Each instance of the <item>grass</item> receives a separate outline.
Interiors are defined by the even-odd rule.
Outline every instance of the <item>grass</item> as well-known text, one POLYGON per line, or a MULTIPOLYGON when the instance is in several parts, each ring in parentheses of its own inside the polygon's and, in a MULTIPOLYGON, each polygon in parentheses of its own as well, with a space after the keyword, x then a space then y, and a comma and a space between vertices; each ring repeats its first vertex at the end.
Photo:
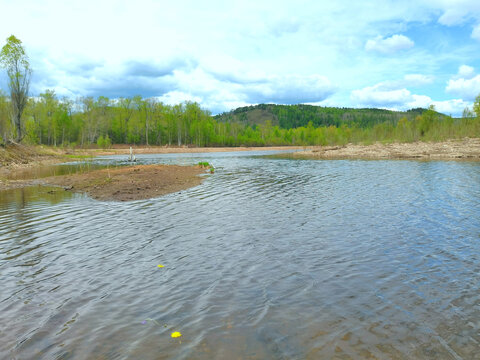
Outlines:
POLYGON ((213 174, 215 170, 214 166, 207 162, 199 162, 198 165, 199 166, 206 169, 209 169, 210 173, 212 173, 213 174))

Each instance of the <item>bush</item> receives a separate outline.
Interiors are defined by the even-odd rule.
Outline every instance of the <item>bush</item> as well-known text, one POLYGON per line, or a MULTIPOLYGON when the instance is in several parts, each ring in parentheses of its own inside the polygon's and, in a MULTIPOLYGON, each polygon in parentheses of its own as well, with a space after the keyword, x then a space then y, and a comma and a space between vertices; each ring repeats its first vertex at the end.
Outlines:
POLYGON ((111 140, 108 135, 108 133, 104 138, 101 134, 100 138, 99 136, 97 140, 97 145, 98 147, 103 149, 110 148, 112 143, 111 144, 111 140))
POLYGON ((100 148, 105 148, 105 140, 103 136, 102 135, 98 137, 97 142, 97 146, 100 148))

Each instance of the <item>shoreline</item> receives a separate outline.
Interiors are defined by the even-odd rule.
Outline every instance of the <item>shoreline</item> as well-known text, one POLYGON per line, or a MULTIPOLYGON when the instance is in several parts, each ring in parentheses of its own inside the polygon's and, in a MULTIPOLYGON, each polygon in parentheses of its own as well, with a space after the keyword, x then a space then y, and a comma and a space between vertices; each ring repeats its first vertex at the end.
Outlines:
MULTIPOLYGON (((239 147, 181 147, 174 146, 170 147, 158 146, 145 146, 135 147, 131 146, 135 155, 142 154, 164 154, 187 153, 212 153, 221 152, 254 151, 270 151, 293 150, 302 150, 311 146, 276 146, 254 147, 247 147, 243 146, 239 147)), ((86 153, 94 155, 129 155, 129 145, 122 145, 107 149, 85 149, 86 153)))
POLYGON ((449 140, 441 142, 424 142, 402 143, 395 143, 383 144, 378 142, 370 145, 349 144, 341 146, 313 146, 306 150, 291 153, 287 155, 289 158, 298 159, 321 159, 325 160, 346 159, 385 160, 433 160, 480 161, 480 138, 466 138, 459 140, 449 140))
MULTIPOLYGON (((480 159, 480 137, 466 137, 461 139, 452 139, 436 142, 429 142, 419 141, 408 143, 400 143, 396 142, 388 143, 377 142, 367 145, 350 143, 345 145, 322 146, 316 145, 294 146, 280 146, 250 147, 246 146, 234 147, 199 147, 177 146, 147 146, 132 147, 135 154, 164 154, 187 153, 203 153, 249 151, 292 151, 293 157, 300 157, 332 159, 421 159, 448 160, 473 160, 480 159)), ((130 145, 116 145, 110 149, 95 149, 75 150, 92 156, 111 155, 128 155, 130 145)))
MULTIPOLYGON (((20 145, 15 150, 15 160, 9 165, 0 167, 0 191, 36 185, 50 185, 62 187, 67 190, 83 192, 98 200, 107 200, 126 201, 151 198, 183 190, 200 184, 203 179, 197 175, 207 172, 205 168, 198 166, 156 165, 136 165, 114 168, 88 171, 88 172, 42 178, 28 178, 24 180, 7 180, 9 174, 69 161, 73 161, 101 155, 112 155, 129 154, 129 146, 122 146, 112 149, 85 149, 75 150, 34 147, 20 145)), ((328 160, 342 159, 387 160, 424 160, 480 161, 480 138, 466 138, 459 140, 451 140, 439 142, 392 143, 388 144, 376 143, 369 145, 348 144, 341 146, 310 146, 306 147, 294 146, 219 148, 158 147, 134 148, 134 155, 147 154, 198 153, 246 151, 292 150, 292 153, 277 155, 282 158, 328 160)))
MULTIPOLYGON (((150 154, 201 153, 263 151, 293 151, 290 155, 294 158, 331 159, 415 159, 456 160, 468 159, 473 160, 480 159, 480 138, 465 138, 434 142, 390 143, 386 144, 378 142, 369 145, 353 144, 326 146, 276 146, 254 147, 227 147, 149 146, 132 147, 134 155, 150 154)), ((109 149, 84 149, 56 148, 44 146, 33 146, 17 145, 12 152, 15 156, 3 161, 0 165, 0 178, 6 173, 35 167, 73 161, 90 159, 97 156, 120 155, 130 155, 130 145, 116 145, 109 149)), ((0 161, 3 154, 1 152, 5 153, 5 149, 0 149, 0 161)))

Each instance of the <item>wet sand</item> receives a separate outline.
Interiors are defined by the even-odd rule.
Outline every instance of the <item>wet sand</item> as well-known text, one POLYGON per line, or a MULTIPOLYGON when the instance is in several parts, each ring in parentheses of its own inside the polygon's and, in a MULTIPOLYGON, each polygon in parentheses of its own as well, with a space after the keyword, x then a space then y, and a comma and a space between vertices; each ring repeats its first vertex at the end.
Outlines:
POLYGON ((197 176, 206 172, 205 168, 198 166, 152 165, 138 165, 134 166, 96 170, 85 173, 50 177, 35 181, 45 185, 50 185, 61 186, 67 191, 83 192, 95 199, 106 201, 128 201, 152 198, 167 194, 176 192, 190 188, 198 185, 202 182, 202 178, 197 176))
POLYGON ((408 159, 431 160, 480 160, 480 138, 466 138, 461 140, 450 140, 442 142, 430 143, 424 142, 402 143, 395 143, 387 144, 377 143, 370 145, 366 145, 348 144, 344 146, 326 146, 310 147, 309 149, 289 154, 289 157, 295 158, 316 159, 408 159))

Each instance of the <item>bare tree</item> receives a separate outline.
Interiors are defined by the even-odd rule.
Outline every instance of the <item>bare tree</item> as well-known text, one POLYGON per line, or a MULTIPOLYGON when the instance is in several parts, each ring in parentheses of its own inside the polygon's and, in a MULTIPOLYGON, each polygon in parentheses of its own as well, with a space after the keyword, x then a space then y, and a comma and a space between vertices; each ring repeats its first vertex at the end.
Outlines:
POLYGON ((0 53, 0 64, 7 70, 8 80, 8 84, 10 91, 12 110, 12 118, 16 134, 15 141, 19 142, 23 139, 22 128, 22 124, 21 120, 23 111, 27 103, 29 87, 31 75, 31 70, 28 58, 20 40, 13 35, 11 35, 7 40, 0 53))

